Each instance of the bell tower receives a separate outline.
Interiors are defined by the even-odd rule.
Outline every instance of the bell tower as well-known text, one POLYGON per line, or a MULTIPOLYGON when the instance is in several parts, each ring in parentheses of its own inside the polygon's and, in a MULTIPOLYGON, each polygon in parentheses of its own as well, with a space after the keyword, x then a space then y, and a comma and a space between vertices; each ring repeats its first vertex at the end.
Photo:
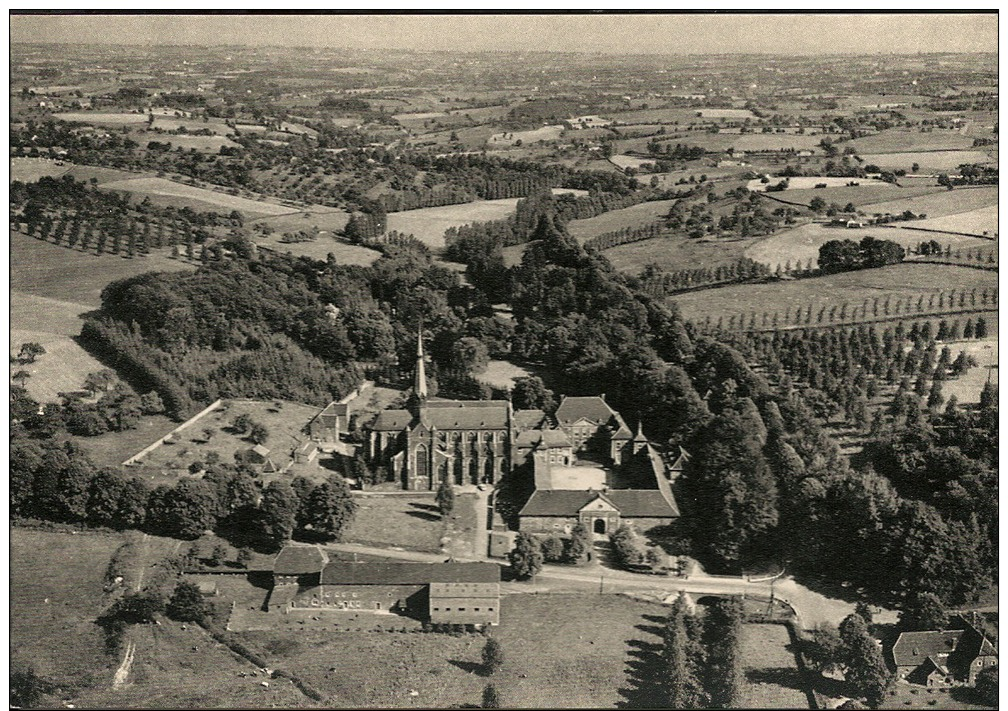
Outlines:
POLYGON ((422 338, 423 334, 422 324, 418 327, 416 361, 414 369, 412 392, 409 397, 408 406, 416 418, 420 416, 420 412, 426 402, 428 395, 425 367, 425 358, 422 338))

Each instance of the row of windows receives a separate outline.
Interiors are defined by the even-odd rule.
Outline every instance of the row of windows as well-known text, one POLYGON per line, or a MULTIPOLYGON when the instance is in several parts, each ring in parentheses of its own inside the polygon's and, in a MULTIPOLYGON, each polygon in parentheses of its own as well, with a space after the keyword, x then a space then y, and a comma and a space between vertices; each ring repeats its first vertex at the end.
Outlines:
MULTIPOLYGON (((466 612, 467 608, 463 607, 459 607, 454 611, 461 612, 466 612)), ((453 608, 446 607, 442 610, 446 612, 451 612, 453 608)), ((473 610, 475 612, 481 612, 481 607, 474 607, 473 610)), ((432 609, 436 612, 442 611, 441 607, 435 607, 432 609)), ((494 611, 494 607, 487 607, 486 611, 490 612, 494 611)))

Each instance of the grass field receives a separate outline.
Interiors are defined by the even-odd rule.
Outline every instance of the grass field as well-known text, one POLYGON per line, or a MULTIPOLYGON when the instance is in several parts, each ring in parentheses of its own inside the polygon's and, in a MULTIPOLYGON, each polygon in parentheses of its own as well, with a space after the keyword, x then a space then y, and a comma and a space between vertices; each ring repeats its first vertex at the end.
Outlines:
POLYGON ((10 257, 11 263, 10 288, 15 291, 78 304, 93 308, 100 307, 100 291, 110 282, 150 271, 181 271, 194 269, 192 265, 181 260, 169 258, 167 249, 160 253, 156 251, 145 257, 126 258, 110 254, 96 255, 45 242, 18 232, 10 231, 10 257))
POLYGON ((294 625, 268 632, 251 632, 241 635, 266 648, 280 649, 274 663, 302 675, 328 696, 326 706, 365 707, 441 708, 462 704, 479 704, 484 685, 491 680, 502 694, 504 707, 530 708, 647 707, 656 705, 658 698, 640 685, 653 686, 662 626, 666 607, 615 596, 506 594, 501 600, 501 625, 492 632, 501 642, 507 661, 490 680, 475 672, 485 640, 480 636, 454 637, 440 634, 356 633, 294 625))
POLYGON ((361 496, 356 498, 359 507, 358 512, 349 530, 344 537, 344 541, 385 547, 397 546, 412 550, 435 552, 440 550, 444 524, 432 496, 361 496))
POLYGON ((102 167, 86 165, 75 165, 68 171, 68 175, 79 181, 89 182, 94 180, 98 186, 109 182, 134 179, 142 176, 137 173, 102 167))
POLYGON ((169 134, 144 133, 143 140, 147 143, 154 141, 161 143, 170 143, 173 150, 180 148, 187 150, 194 148, 198 150, 217 152, 223 146, 234 147, 238 144, 226 137, 218 135, 210 136, 177 135, 169 134))
POLYGON ((274 234, 270 236, 257 236, 254 241, 259 245, 283 253, 287 253, 297 256, 305 256, 318 260, 325 261, 330 253, 334 255, 337 264, 369 266, 380 257, 381 253, 373 249, 336 240, 330 235, 321 235, 313 241, 289 243, 281 243, 279 235, 274 234))
POLYGON ((805 686, 794 656, 787 648, 790 642, 786 626, 772 624, 745 624, 743 628, 741 654, 745 669, 745 683, 740 708, 766 708, 783 709, 808 707, 808 698, 803 690, 805 686))
POLYGON ((253 224, 267 224, 277 233, 276 237, 285 232, 296 232, 316 227, 322 232, 341 232, 349 220, 349 214, 341 209, 317 205, 314 205, 299 209, 288 208, 285 213, 272 216, 261 217, 254 220, 253 224))
MULTIPOLYGON (((993 205, 960 213, 913 222, 912 226, 930 229, 969 233, 979 235, 996 235, 998 231, 998 205, 993 205)), ((942 244, 949 242, 950 235, 941 237, 942 244)))
POLYGON ((179 425, 164 415, 142 416, 136 428, 119 432, 109 432, 95 437, 75 437, 74 439, 87 453, 93 462, 99 466, 118 467, 125 461, 151 443, 165 436, 179 425))
POLYGON ((685 108, 667 108, 665 109, 644 109, 608 114, 606 115, 617 123, 634 124, 666 124, 677 123, 688 124, 696 121, 699 109, 685 108))
POLYGON ((666 271, 672 271, 684 269, 714 268, 734 262, 743 256, 746 246, 752 244, 752 240, 727 240, 713 239, 696 240, 679 235, 670 237, 664 237, 621 245, 604 251, 605 256, 617 270, 638 275, 648 264, 654 264, 666 271))
POLYGON ((902 681, 896 683, 893 688, 889 691, 878 708, 883 709, 943 709, 951 711, 991 708, 986 706, 979 704, 973 695, 972 690, 967 688, 945 689, 929 689, 919 685, 913 685, 902 681))
POLYGON ((143 123, 147 121, 147 113, 119 113, 82 111, 84 112, 66 112, 53 114, 53 118, 70 122, 78 122, 91 124, 120 126, 137 123, 143 123))
POLYGON ((195 131, 210 130, 216 135, 221 136, 230 135, 236 132, 222 120, 210 120, 206 122, 199 119, 182 118, 171 116, 156 116, 152 128, 164 131, 172 131, 184 128, 189 132, 195 131))
POLYGON ((524 368, 505 360, 490 360, 486 370, 476 376, 478 380, 500 389, 510 389, 513 385, 514 379, 529 376, 533 374, 524 368))
POLYGON ((683 294, 668 298, 677 304, 687 320, 703 321, 708 314, 715 323, 719 317, 727 318, 741 314, 784 312, 812 304, 814 312, 824 306, 839 306, 846 302, 858 306, 867 298, 884 297, 917 297, 946 289, 997 288, 997 273, 974 269, 942 265, 909 263, 794 281, 759 284, 735 285, 683 294))
POLYGON ((942 383, 942 393, 946 399, 955 394, 960 404, 969 404, 978 403, 980 394, 989 376, 992 383, 998 385, 998 339, 996 337, 980 340, 947 342, 954 359, 962 350, 977 359, 978 367, 972 368, 964 375, 942 383))
POLYGON ((879 133, 839 144, 843 148, 850 146, 855 148, 862 157, 869 154, 936 150, 966 150, 972 147, 972 138, 956 130, 944 130, 938 129, 928 132, 895 129, 891 129, 879 133))
POLYGON ((615 165, 621 169, 632 168, 638 170, 642 165, 649 164, 653 165, 657 159, 651 158, 642 158, 626 155, 619 154, 612 156, 609 160, 615 165))
POLYGON ((618 210, 609 211, 592 218, 573 220, 568 223, 568 230, 570 235, 582 243, 591 238, 607 232, 615 231, 628 227, 637 227, 649 224, 658 220, 670 210, 675 201, 670 199, 662 201, 649 201, 618 210))
POLYGON ((957 151, 902 152, 894 153, 862 154, 865 164, 874 164, 884 169, 889 168, 895 169, 902 168, 909 171, 914 163, 918 163, 920 172, 938 172, 955 170, 959 165, 967 163, 991 163, 991 158, 986 152, 973 150, 957 151))
POLYGON ((909 209, 916 214, 926 214, 929 219, 943 216, 956 214, 984 207, 998 206, 998 189, 994 187, 947 190, 943 188, 939 191, 916 197, 909 196, 880 202, 874 201, 861 207, 866 214, 886 213, 897 214, 909 209))
POLYGON ((120 190, 135 194, 140 197, 149 196, 153 202, 165 203, 164 198, 168 198, 167 203, 180 207, 188 205, 193 209, 223 211, 239 210, 249 217, 284 214, 291 212, 291 208, 280 204, 234 196, 219 191, 187 185, 162 178, 152 177, 134 177, 130 179, 104 183, 102 187, 112 190, 120 190))
POLYGON ((720 108, 704 108, 697 111, 702 118, 714 118, 739 119, 754 118, 754 114, 750 110, 746 109, 720 108))
POLYGON ((513 145, 520 141, 524 144, 534 143, 540 141, 550 141, 558 139, 565 129, 562 125, 549 125, 535 129, 520 131, 493 134, 487 140, 487 144, 493 146, 502 146, 513 145))
POLYGON ((13 658, 32 663, 37 672, 59 684, 68 696, 74 694, 71 690, 108 682, 117 659, 105 655, 103 631, 93 622, 104 608, 103 584, 109 560, 125 539, 121 536, 83 533, 78 535, 13 528, 10 532, 10 650, 13 658))
POLYGON ((517 204, 518 198, 492 200, 482 200, 464 204, 435 207, 390 213, 387 220, 387 230, 413 235, 433 249, 440 249, 444 247, 444 233, 449 227, 484 221, 502 219, 513 213, 517 204))
POLYGON ((681 136, 677 136, 667 142, 671 144, 680 143, 699 146, 710 152, 722 152, 732 148, 738 151, 754 152, 759 151, 773 151, 790 149, 822 151, 818 146, 823 137, 815 134, 775 133, 749 133, 743 134, 724 131, 715 134, 700 132, 694 132, 681 136))
POLYGON ((924 195, 947 192, 946 188, 935 185, 916 185, 901 187, 887 183, 881 184, 850 186, 842 185, 825 189, 808 188, 798 189, 788 189, 781 197, 787 201, 809 205, 811 201, 817 197, 829 203, 836 203, 842 207, 850 203, 867 214, 874 214, 876 210, 873 203, 892 202, 924 195))
POLYGON ((36 182, 42 177, 58 177, 68 172, 73 166, 67 163, 50 159, 21 157, 11 157, 10 162, 10 173, 9 178, 10 182, 17 180, 23 182, 36 182))
MULTIPOLYGON (((300 430, 319 411, 316 407, 281 401, 237 401, 226 401, 215 410, 180 432, 175 444, 163 444, 145 456, 141 461, 143 466, 141 470, 147 478, 161 483, 166 476, 185 474, 193 461, 205 461, 209 452, 215 452, 222 462, 234 462, 234 452, 247 450, 254 445, 245 435, 235 432, 230 425, 238 415, 246 414, 267 428, 269 435, 263 445, 271 450, 271 460, 280 469, 290 461, 293 449, 307 438, 300 430), (209 441, 204 441, 207 428, 212 434, 209 441)), ((263 480, 270 480, 275 475, 265 474, 263 480)), ((311 465, 317 467, 317 460, 311 465)))
MULTIPOLYGON (((789 199, 788 194, 793 191, 815 190, 817 184, 825 184, 828 188, 816 190, 827 202, 833 202, 837 200, 830 195, 833 188, 847 187, 849 183, 854 182, 861 186, 889 186, 883 181, 872 178, 859 178, 816 176, 799 176, 788 178, 788 188, 776 194, 785 199, 789 199)), ((782 179, 771 177, 770 182, 762 183, 759 179, 751 180, 746 186, 749 190, 757 192, 765 192, 767 187, 779 183, 782 179)))
MULTIPOLYGON (((872 226, 854 229, 828 227, 820 223, 808 223, 775 234, 759 241, 745 250, 745 256, 768 265, 774 270, 779 263, 783 268, 789 261, 793 267, 799 259, 805 267, 810 260, 817 264, 819 248, 828 241, 850 239, 859 242, 865 235, 896 242, 906 248, 936 236, 923 232, 907 229, 872 226)), ((949 234, 939 236, 941 243, 964 249, 988 248, 992 246, 990 240, 949 234)), ((926 226, 921 221, 913 221, 905 224, 916 227, 926 226)))

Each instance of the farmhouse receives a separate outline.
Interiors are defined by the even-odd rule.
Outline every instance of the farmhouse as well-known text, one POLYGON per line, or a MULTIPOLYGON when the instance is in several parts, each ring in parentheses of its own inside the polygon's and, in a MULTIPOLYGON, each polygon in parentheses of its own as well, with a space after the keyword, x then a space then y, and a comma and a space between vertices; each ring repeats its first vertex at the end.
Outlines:
POLYGON ((912 683, 930 686, 958 683, 974 684, 977 673, 985 667, 997 665, 997 651, 988 639, 972 625, 966 623, 964 629, 935 631, 905 632, 899 635, 892 649, 893 660, 898 676, 912 683))
POLYGON ((500 567, 491 563, 425 563, 394 561, 330 561, 324 551, 313 546, 291 544, 279 553, 274 563, 274 586, 268 602, 268 609, 287 612, 293 609, 303 609, 368 611, 380 614, 401 614, 435 623, 485 625, 499 625, 500 567))

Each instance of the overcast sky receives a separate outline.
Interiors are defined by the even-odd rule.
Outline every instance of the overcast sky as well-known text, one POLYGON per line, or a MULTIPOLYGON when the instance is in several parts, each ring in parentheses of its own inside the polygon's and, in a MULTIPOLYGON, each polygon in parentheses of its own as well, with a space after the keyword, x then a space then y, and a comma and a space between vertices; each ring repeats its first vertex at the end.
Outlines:
POLYGON ((782 54, 907 52, 997 52, 997 15, 782 15, 593 15, 375 15, 367 16, 271 15, 184 16, 156 15, 112 16, 105 15, 13 16, 9 19, 13 42, 47 42, 137 44, 271 45, 450 50, 511 50, 596 51, 608 53, 778 53, 782 54))

